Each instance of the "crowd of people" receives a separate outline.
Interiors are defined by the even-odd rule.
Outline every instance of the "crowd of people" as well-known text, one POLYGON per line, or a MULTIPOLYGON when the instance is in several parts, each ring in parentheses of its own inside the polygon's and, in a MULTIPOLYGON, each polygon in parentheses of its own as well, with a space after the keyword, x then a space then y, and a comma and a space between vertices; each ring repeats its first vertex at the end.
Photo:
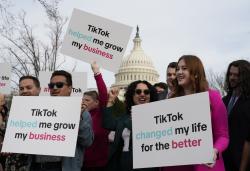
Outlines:
MULTIPOLYGON (((97 63, 93 62, 91 66, 97 86, 97 91, 86 91, 83 96, 81 107, 81 114, 76 149, 74 157, 65 157, 37 155, 0 153, 0 170, 11 171, 85 171, 133 171, 131 170, 146 171, 250 171, 250 65, 249 61, 243 60, 234 61, 229 64, 225 78, 225 90, 227 94, 225 97, 221 97, 219 91, 210 89, 206 76, 204 67, 199 57, 192 55, 184 55, 179 58, 177 62, 172 62, 168 65, 166 73, 166 83, 162 82, 152 85, 148 81, 142 80, 138 80, 133 82, 128 85, 125 95, 125 102, 118 99, 119 89, 113 87, 108 91, 97 63), (208 92, 209 96, 213 143, 213 162, 201 164, 174 166, 170 166, 154 168, 133 169, 132 121, 131 116, 131 112, 132 106, 153 102, 159 100, 168 99, 203 92, 208 92)), ((71 74, 62 70, 54 71, 50 79, 49 87, 51 96, 70 96, 72 89, 72 81, 71 74)), ((38 96, 40 92, 40 82, 36 77, 30 76, 22 76, 19 81, 19 96, 38 96)), ((8 109, 5 103, 4 96, 0 94, 0 141, 3 142, 8 115, 8 109)), ((166 157, 161 160, 168 160, 166 157)))

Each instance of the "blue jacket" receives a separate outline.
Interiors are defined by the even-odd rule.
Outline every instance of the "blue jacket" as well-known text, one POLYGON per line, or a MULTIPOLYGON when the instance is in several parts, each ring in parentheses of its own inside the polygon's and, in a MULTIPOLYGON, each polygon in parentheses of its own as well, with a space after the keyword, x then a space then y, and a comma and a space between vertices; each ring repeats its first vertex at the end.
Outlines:
POLYGON ((84 153, 85 149, 91 145, 93 141, 94 137, 92 126, 92 121, 89 112, 83 112, 81 118, 79 126, 79 129, 77 141, 75 155, 75 157, 63 157, 62 160, 62 171, 81 171, 81 169, 83 162, 84 153))

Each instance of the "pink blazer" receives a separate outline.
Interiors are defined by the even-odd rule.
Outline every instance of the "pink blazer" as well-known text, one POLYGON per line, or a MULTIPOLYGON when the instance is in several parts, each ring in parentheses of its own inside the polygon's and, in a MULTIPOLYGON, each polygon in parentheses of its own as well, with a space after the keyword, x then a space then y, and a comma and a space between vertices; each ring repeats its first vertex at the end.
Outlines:
POLYGON ((229 142, 228 129, 227 116, 227 112, 226 108, 218 91, 209 89, 210 106, 211 112, 212 133, 213 135, 213 147, 217 149, 219 153, 219 157, 216 161, 215 167, 211 168, 210 168, 203 164, 201 165, 180 166, 171 167, 167 167, 161 168, 161 171, 225 171, 224 164, 222 156, 222 152, 227 148, 229 142))

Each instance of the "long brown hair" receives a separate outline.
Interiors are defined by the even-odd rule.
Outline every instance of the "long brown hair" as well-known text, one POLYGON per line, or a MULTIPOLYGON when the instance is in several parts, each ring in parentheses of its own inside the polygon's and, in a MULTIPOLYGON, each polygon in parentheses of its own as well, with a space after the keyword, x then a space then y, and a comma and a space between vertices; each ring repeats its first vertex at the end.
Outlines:
POLYGON ((233 66, 238 68, 239 70, 239 86, 240 94, 245 98, 250 98, 250 65, 249 61, 243 60, 238 60, 231 62, 228 67, 227 71, 226 76, 224 87, 225 91, 230 95, 232 94, 234 88, 230 86, 229 79, 230 72, 230 68, 233 66))
MULTIPOLYGON (((198 93, 203 92, 208 90, 208 83, 206 79, 205 71, 203 65, 201 61, 197 56, 191 55, 184 55, 179 58, 178 63, 183 59, 186 64, 187 68, 190 73, 190 74, 192 93, 198 93)), ((170 97, 175 97, 182 96, 184 95, 184 91, 182 87, 178 85, 177 79, 176 78, 174 85, 175 88, 173 89, 175 90, 172 96, 170 97)))

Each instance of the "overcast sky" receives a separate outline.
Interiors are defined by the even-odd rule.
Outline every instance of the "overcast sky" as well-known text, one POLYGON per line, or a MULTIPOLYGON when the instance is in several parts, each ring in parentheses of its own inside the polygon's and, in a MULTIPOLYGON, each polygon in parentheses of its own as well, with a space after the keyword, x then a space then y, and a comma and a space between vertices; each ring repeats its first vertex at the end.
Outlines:
MULTIPOLYGON (((133 45, 132 39, 134 38, 136 30, 137 23, 140 28, 140 36, 142 40, 142 47, 147 55, 151 57, 155 67, 160 75, 159 81, 165 81, 165 70, 169 62, 177 61, 180 56, 184 54, 193 54, 199 56, 203 62, 206 70, 212 70, 216 72, 224 72, 231 61, 238 59, 250 59, 250 0, 65 0, 60 3, 60 10, 63 16, 70 18, 73 8, 77 8, 133 27, 133 31, 125 55, 129 54, 133 45)), ((37 2, 30 0, 17 0, 12 2, 16 6, 15 10, 24 9, 27 13, 29 22, 36 27, 44 26, 44 14, 41 7, 37 2)), ((114 75, 110 72, 102 70, 107 85, 110 86, 114 81, 114 75)), ((90 65, 79 61, 76 70, 81 71, 91 72, 90 65)), ((89 80, 88 87, 95 87, 94 79, 92 78, 92 74, 89 74, 89 80)))

